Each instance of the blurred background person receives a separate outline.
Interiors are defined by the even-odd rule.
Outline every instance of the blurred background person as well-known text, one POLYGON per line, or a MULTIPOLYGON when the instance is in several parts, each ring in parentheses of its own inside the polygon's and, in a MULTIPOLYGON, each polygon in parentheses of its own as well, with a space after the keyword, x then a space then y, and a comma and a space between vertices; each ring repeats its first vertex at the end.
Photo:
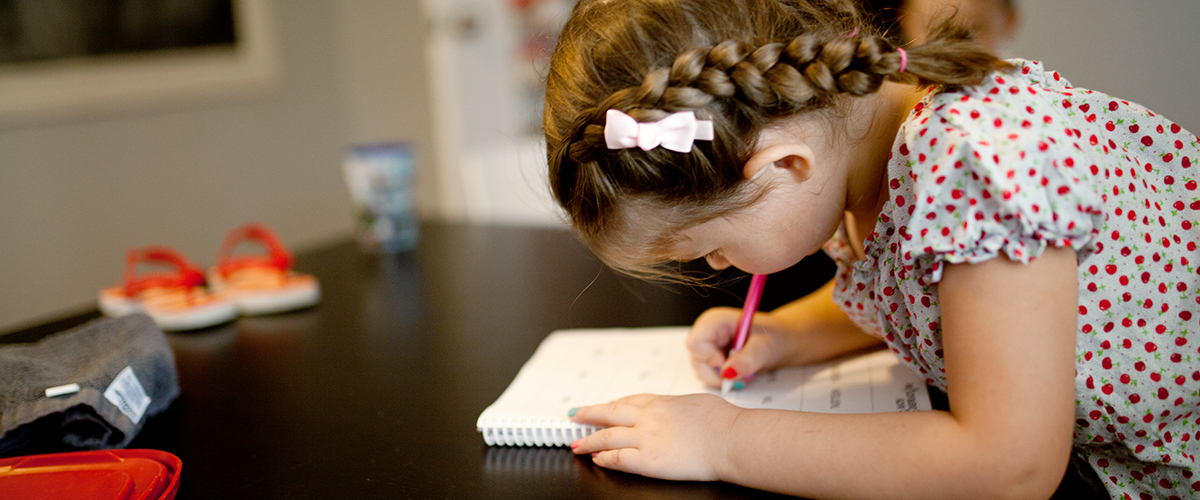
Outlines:
POLYGON ((861 0, 863 11, 874 13, 877 23, 889 36, 894 44, 923 44, 930 27, 944 19, 953 16, 961 23, 970 27, 976 34, 976 41, 985 48, 1003 57, 1014 40, 1019 22, 1019 11, 1015 0, 861 0))

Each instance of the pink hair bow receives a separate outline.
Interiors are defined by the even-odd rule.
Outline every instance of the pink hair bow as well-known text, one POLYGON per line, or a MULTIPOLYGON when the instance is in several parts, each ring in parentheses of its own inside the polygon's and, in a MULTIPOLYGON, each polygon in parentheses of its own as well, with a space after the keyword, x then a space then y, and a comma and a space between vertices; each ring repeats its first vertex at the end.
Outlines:
POLYGON ((659 146, 672 151, 683 153, 690 152, 695 140, 714 140, 714 131, 712 121, 696 119, 693 111, 678 112, 656 122, 638 123, 632 116, 615 109, 608 109, 606 116, 606 122, 604 132, 606 143, 609 149, 628 149, 636 146, 647 151, 659 146))

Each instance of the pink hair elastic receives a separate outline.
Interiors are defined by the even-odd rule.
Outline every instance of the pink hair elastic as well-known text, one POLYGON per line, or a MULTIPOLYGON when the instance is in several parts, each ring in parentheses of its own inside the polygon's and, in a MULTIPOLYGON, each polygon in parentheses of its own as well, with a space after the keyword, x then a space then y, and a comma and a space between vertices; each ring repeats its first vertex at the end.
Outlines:
POLYGON ((900 64, 898 72, 904 72, 907 64, 907 55, 905 50, 901 48, 897 48, 896 50, 900 55, 900 64))
POLYGON ((849 34, 847 35, 843 35, 847 38, 852 38, 858 34, 859 30, 860 29, 856 26, 855 26, 853 31, 849 34))

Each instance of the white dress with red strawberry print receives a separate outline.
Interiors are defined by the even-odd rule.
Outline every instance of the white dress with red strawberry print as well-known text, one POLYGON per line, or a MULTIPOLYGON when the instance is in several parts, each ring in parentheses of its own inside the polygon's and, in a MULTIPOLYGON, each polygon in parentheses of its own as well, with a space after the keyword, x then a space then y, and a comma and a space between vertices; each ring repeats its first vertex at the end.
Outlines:
POLYGON ((927 383, 946 390, 937 285, 947 264, 977 263, 1003 254, 1013 261, 1030 262, 1048 246, 1074 249, 1078 257, 1079 300, 1074 451, 1089 462, 1114 498, 1193 498, 1200 494, 1200 474, 1195 455, 1200 446, 1200 258, 1196 248, 1200 240, 1200 145, 1194 135, 1142 106, 1077 87, 1035 62, 1015 60, 1016 72, 992 74, 983 84, 945 92, 932 91, 915 107, 899 131, 888 166, 889 198, 864 246, 865 259, 855 261, 842 232, 825 248, 839 263, 835 299, 860 328, 884 338, 891 350, 926 377, 927 383))

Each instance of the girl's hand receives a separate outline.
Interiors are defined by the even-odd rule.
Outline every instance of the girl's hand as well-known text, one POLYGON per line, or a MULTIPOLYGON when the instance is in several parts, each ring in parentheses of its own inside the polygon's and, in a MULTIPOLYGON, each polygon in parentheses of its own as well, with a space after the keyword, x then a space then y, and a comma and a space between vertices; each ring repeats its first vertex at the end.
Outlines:
POLYGON ((716 387, 721 385, 722 379, 743 380, 750 375, 779 367, 782 360, 796 357, 790 355, 798 346, 797 335, 766 314, 760 313, 755 315, 751 333, 743 349, 727 358, 726 354, 734 341, 741 310, 727 307, 718 307, 707 310, 699 316, 689 332, 686 343, 696 375, 706 385, 716 387))
POLYGON ((710 386, 720 386, 723 374, 728 374, 732 380, 746 380, 748 376, 764 371, 789 366, 796 366, 824 361, 846 353, 880 345, 882 340, 867 335, 857 328, 833 302, 832 293, 834 283, 830 282, 821 289, 807 296, 767 313, 755 314, 751 333, 743 349, 727 359, 726 354, 735 336, 741 310, 725 307, 714 308, 704 312, 695 322, 686 341, 694 370, 701 381, 710 386))
POLYGON ((591 454, 594 462, 603 467, 662 479, 711 481, 720 479, 718 471, 726 457, 727 434, 740 412, 744 411, 711 394, 698 394, 683 396, 662 396, 643 394, 623 398, 606 404, 578 408, 570 420, 578 423, 608 427, 571 444, 574 454, 591 454))

